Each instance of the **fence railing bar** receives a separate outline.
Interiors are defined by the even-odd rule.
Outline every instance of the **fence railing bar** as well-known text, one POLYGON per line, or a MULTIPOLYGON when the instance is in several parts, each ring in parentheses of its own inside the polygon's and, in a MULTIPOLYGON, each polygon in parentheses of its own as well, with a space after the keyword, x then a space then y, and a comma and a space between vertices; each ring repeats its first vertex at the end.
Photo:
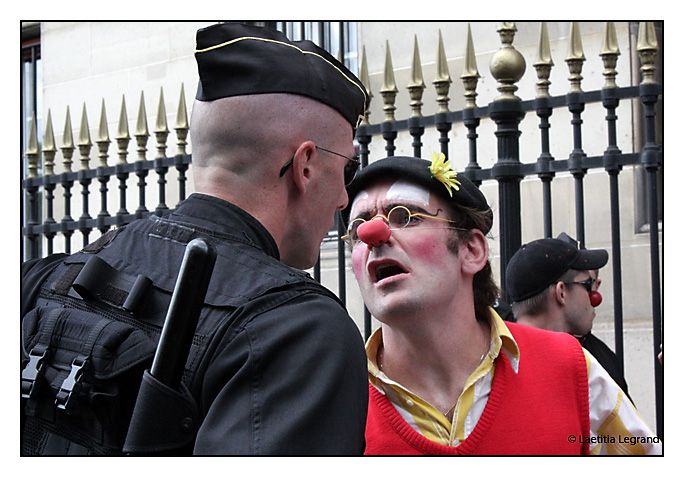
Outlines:
POLYGON ((100 232, 104 233, 108 230, 109 226, 105 224, 105 219, 110 217, 107 206, 107 197, 108 191, 107 182, 109 181, 111 174, 107 174, 102 171, 103 167, 97 167, 97 178, 100 183, 100 195, 101 209, 97 216, 97 227, 100 232))
MULTIPOLYGON (((418 117, 418 124, 424 127, 434 127, 438 121, 444 121, 451 124, 464 122, 464 110, 446 112, 444 113, 437 113, 433 115, 418 117), (446 117, 439 117, 438 114, 444 114, 446 117)), ((639 91, 638 86, 614 88, 616 98, 621 99, 639 99, 639 91)), ((582 101, 585 105, 594 103, 598 103, 602 101, 602 90, 595 90, 580 93, 582 101)), ((568 99, 566 94, 547 98, 549 107, 554 109, 566 107, 568 99)), ((408 131, 410 128, 409 119, 392 120, 393 130, 397 132, 408 131)), ((484 106, 472 108, 472 117, 481 119, 490 117, 489 110, 489 106, 484 106)), ((520 107, 523 112, 534 112, 537 108, 537 99, 532 100, 524 100, 520 102, 520 107)), ((383 123, 372 124, 366 125, 366 133, 372 135, 382 135, 383 123)), ((662 94, 662 89, 660 85, 655 85, 658 89, 658 94, 662 94)))
MULTIPOLYGON (((337 255, 338 261, 337 265, 338 277, 338 296, 342 302, 346 307, 346 264, 345 243, 341 240, 337 239, 337 255)), ((336 222, 338 237, 344 236, 345 231, 344 221, 339 211, 336 214, 336 222)))
POLYGON ((614 88, 604 88, 603 93, 603 104, 606 109, 606 119, 608 138, 608 145, 604 153, 604 167, 609 177, 611 220, 611 251, 613 282, 614 331, 615 343, 615 352, 620 372, 624 373, 623 310, 622 287, 621 240, 620 221, 619 186, 618 178, 622 167, 619 163, 619 158, 622 154, 617 145, 617 116, 615 112, 620 100, 614 94, 614 88))
POLYGON ((71 253, 71 237, 76 226, 75 222, 71 216, 71 199, 72 195, 71 190, 74 182, 67 177, 68 173, 62 173, 60 179, 60 183, 62 184, 65 210, 64 215, 61 221, 59 230, 65 238, 65 252, 69 254, 71 253))
POLYGON ((477 129, 480 123, 480 119, 472 115, 473 111, 473 108, 464 109, 464 124, 467 129, 468 151, 469 160, 464 172, 467 178, 471 180, 478 188, 481 184, 481 181, 476 178, 477 172, 482 169, 478 162, 477 155, 477 137, 478 139, 477 129))
MULTIPOLYGON (((516 165, 515 174, 521 173, 526 178, 548 172, 554 173, 571 172, 569 163, 570 159, 555 159, 543 165, 538 162, 530 163, 520 163, 516 165)), ((580 163, 580 167, 584 169, 594 170, 603 167, 603 156, 588 156, 583 158, 580 163)), ((640 165, 640 153, 623 153, 616 159, 616 163, 622 166, 640 165)), ((471 172, 470 179, 484 182, 494 179, 491 168, 486 168, 471 172)))
POLYGON ((59 184, 79 180, 82 178, 93 179, 98 177, 98 169, 102 169, 102 174, 112 176, 122 172, 130 173, 140 171, 147 171, 154 170, 157 165, 154 161, 160 161, 159 163, 165 167, 174 166, 178 163, 189 165, 192 159, 191 155, 186 154, 182 155, 170 156, 162 159, 138 161, 131 163, 123 164, 95 169, 91 169, 81 170, 77 172, 66 172, 61 174, 55 175, 40 176, 32 178, 27 178, 23 180, 24 187, 41 186, 48 184, 59 184))
POLYGON ((655 381, 657 434, 662 437, 663 427, 663 368, 656 358, 659 352, 662 341, 662 323, 660 265, 658 214, 658 195, 656 175, 661 166, 662 156, 660 148, 656 142, 655 119, 655 105, 658 100, 656 90, 658 85, 646 82, 642 82, 640 86, 641 100, 643 106, 644 130, 645 143, 641 153, 641 161, 646 172, 646 188, 650 246, 653 330, 653 354, 655 374, 655 381))

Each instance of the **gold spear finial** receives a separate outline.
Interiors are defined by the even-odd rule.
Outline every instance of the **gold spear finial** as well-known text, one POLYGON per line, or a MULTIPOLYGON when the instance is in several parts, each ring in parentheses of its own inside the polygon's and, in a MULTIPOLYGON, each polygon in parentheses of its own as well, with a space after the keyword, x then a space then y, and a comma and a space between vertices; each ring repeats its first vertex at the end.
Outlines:
POLYGON ((581 85, 582 78, 581 73, 585 57, 583 51, 581 36, 578 22, 571 22, 571 26, 569 40, 568 54, 565 60, 568 66, 570 74, 569 78, 570 84, 570 92, 582 92, 581 85))
POLYGON ((386 41, 386 51, 383 84, 380 92, 383 98, 384 105, 383 110, 385 113, 385 121, 394 121, 394 112, 396 109, 395 103, 396 95, 398 91, 395 80, 392 63, 390 47, 388 41, 386 41))
POLYGON ((437 72, 437 76, 433 82, 437 93, 438 113, 445 113, 449 111, 448 106, 449 99, 448 94, 450 85, 452 81, 449 72, 447 59, 440 28, 438 32, 437 72))
POLYGON ((538 80, 536 84, 537 97, 549 97, 549 87, 551 83, 549 80, 551 70, 554 65, 551 55, 550 45, 547 26, 546 22, 541 22, 540 35, 538 53, 538 61, 533 65, 536 71, 538 80))
POLYGON ((119 118, 117 134, 116 138, 118 149, 118 158, 119 156, 118 164, 126 164, 128 152, 127 150, 130 138, 127 113, 125 101, 125 95, 122 95, 122 99, 119 118))
POLYGON ((600 54, 604 65, 604 70, 603 75, 605 79, 604 89, 609 88, 616 88, 617 86, 615 79, 618 73, 616 69, 617 59, 620 54, 619 46, 618 46, 616 29, 613 22, 606 22, 605 26, 604 41, 602 50, 600 54))
POLYGON ((100 167, 107 167, 108 148, 111 142, 109 137, 104 97, 101 103, 101 112, 97 138, 96 142, 99 152, 98 156, 100 161, 100 167))
POLYGON ((141 135, 148 136, 149 134, 144 97, 144 91, 141 91, 136 127, 136 136, 141 135))
POLYGON ((90 159, 89 156, 92 145, 89 129, 85 101, 82 110, 78 144, 79 152, 81 156, 81 170, 90 170, 89 163, 90 159))
POLYGON ((167 133, 169 132, 166 115, 165 104, 164 100, 163 87, 160 87, 160 91, 159 102, 157 112, 156 125, 155 132, 163 132, 167 133))
POLYGON ((164 98, 163 87, 161 87, 158 107, 155 132, 155 136, 157 143, 157 158, 165 158, 166 142, 169 132, 167 122, 164 98))
POLYGON ((365 125, 369 124, 368 121, 370 114, 370 103, 373 96, 371 91, 369 73, 368 74, 367 58, 364 45, 362 48, 362 52, 360 72, 360 79, 366 90, 368 95, 368 99, 365 114, 362 120, 361 124, 365 125))
POLYGON ((411 117, 421 117, 422 115, 421 108, 423 104, 422 99, 423 92, 425 88, 425 84, 423 78, 422 69, 418 45, 417 36, 414 34, 414 42, 413 57, 411 73, 411 79, 407 87, 409 91, 411 112, 411 117))
POLYGON ((476 108, 476 103, 475 99, 477 95, 476 89, 479 78, 481 77, 478 71, 473 43, 470 23, 468 23, 467 30, 467 34, 465 58, 464 71, 461 77, 464 86, 465 108, 476 108))
POLYGON ((54 160, 57 149, 55 143, 54 134, 51 116, 51 112, 48 108, 48 112, 42 150, 43 154, 44 162, 45 175, 54 175, 54 160))
POLYGON ((641 84, 647 84, 656 82, 655 76, 656 70, 655 64, 658 47, 657 38, 653 22, 641 22, 639 25, 637 49, 641 66, 642 79, 641 84))
POLYGON ((146 146, 149 136, 144 97, 144 91, 141 91, 140 101, 138 111, 135 136, 137 145, 136 151, 138 155, 137 160, 140 161, 145 161, 146 146))
POLYGON ((70 116, 70 111, 69 106, 67 106, 65 123, 64 130, 62 137, 62 144, 61 149, 63 156, 63 163, 64 171, 68 173, 72 172, 72 158, 75 147, 74 146, 72 127, 70 116))
POLYGON ((178 139, 177 146, 179 154, 186 154, 187 141, 186 141, 189 128, 187 112, 184 89, 184 84, 181 82, 181 86, 179 102, 176 118, 176 124, 175 128, 177 139, 178 139))
POLYGON ((129 127, 128 123, 126 103, 125 100, 125 95, 122 95, 122 100, 121 105, 118 125, 117 132, 117 139, 130 139, 129 127))
POLYGON ((28 164, 28 178, 33 178, 37 177, 38 161, 38 156, 39 152, 38 147, 37 134, 36 119, 35 112, 32 113, 31 125, 29 129, 29 138, 25 154, 28 164))

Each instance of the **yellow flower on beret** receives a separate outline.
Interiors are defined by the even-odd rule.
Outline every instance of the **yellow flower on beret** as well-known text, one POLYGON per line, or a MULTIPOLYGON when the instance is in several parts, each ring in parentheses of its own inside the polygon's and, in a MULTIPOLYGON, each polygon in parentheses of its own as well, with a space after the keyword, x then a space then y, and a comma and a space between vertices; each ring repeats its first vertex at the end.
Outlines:
POLYGON ((447 160, 444 154, 440 152, 439 153, 435 152, 432 157, 432 162, 429 169, 433 177, 444 185, 449 193, 450 197, 453 197, 452 188, 458 191, 461 184, 457 179, 457 172, 452 167, 449 160, 447 160))

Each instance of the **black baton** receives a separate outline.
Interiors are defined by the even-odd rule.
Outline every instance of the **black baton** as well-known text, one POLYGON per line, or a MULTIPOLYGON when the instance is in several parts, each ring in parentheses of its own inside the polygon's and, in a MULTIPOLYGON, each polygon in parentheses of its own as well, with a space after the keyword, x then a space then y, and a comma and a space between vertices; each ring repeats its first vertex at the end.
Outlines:
POLYGON ((166 455, 189 450, 201 419, 193 398, 181 381, 216 259, 216 252, 209 242, 198 238, 188 243, 181 265, 151 368, 144 372, 123 447, 123 453, 143 455, 166 455))
POLYGON ((210 280, 216 259, 216 251, 210 243, 200 238, 195 238, 187 244, 185 252, 164 323, 159 342, 150 370, 150 374, 162 383, 174 389, 179 388, 183 372, 210 280))

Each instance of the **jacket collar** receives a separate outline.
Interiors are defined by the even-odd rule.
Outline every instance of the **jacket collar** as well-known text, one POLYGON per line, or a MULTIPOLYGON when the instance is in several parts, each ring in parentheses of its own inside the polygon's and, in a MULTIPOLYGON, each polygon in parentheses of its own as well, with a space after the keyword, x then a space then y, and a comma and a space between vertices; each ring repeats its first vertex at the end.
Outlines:
POLYGON ((248 244, 259 249, 276 260, 280 260, 279 251, 276 243, 266 228, 254 217, 242 209, 231 203, 216 197, 199 193, 193 193, 185 200, 170 214, 169 219, 181 222, 187 222, 206 229, 209 234, 229 236, 234 239, 248 244))

